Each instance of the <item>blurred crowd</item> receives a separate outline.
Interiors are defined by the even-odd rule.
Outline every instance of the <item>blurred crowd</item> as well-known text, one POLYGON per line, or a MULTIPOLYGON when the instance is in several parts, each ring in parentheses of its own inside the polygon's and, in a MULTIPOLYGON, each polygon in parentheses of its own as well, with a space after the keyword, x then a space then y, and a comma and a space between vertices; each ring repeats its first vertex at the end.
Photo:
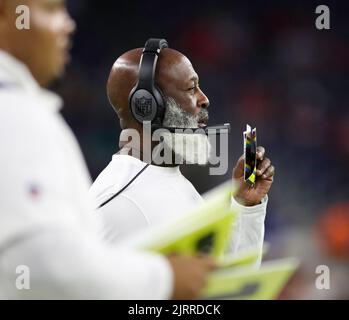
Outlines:
POLYGON ((230 178, 232 167, 242 152, 242 133, 247 123, 257 127, 257 141, 264 146, 276 169, 276 176, 269 199, 265 239, 271 243, 271 257, 300 256, 303 265, 281 298, 349 298, 349 195, 347 166, 349 155, 349 25, 347 17, 349 6, 345 1, 327 1, 331 14, 331 30, 317 30, 315 24, 317 3, 313 1, 247 1, 213 2, 208 0, 164 2, 156 1, 124 1, 104 2, 75 0, 67 3, 77 23, 72 62, 65 78, 54 86, 54 90, 61 94, 65 102, 63 113, 79 140, 93 179, 98 175, 118 149, 119 122, 107 99, 105 88, 110 69, 116 58, 129 49, 143 46, 148 37, 165 37, 171 46, 187 55, 200 77, 200 85, 210 100, 210 124, 230 122, 233 126, 230 138, 230 168, 225 176, 209 176, 207 167, 183 166, 183 172, 201 193, 230 178), (315 269, 318 264, 328 264, 333 275, 332 289, 321 293, 315 287, 315 269))

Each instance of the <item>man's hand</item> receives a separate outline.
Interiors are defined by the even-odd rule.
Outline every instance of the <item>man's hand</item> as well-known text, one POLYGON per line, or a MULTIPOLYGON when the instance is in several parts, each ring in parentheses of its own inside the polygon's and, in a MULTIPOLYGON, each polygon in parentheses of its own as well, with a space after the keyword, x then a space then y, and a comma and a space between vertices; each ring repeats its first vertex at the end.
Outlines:
POLYGON ((184 256, 175 255, 168 257, 168 259, 172 267, 174 275, 174 289, 172 299, 178 300, 182 299, 186 300, 199 298, 200 293, 204 286, 205 286, 208 274, 214 269, 216 268, 216 266, 212 259, 207 257, 202 256, 196 257, 192 257, 184 256))
POLYGON ((270 159, 265 158, 265 151, 264 147, 259 146, 256 151, 257 159, 257 163, 256 182, 253 188, 249 187, 244 180, 244 155, 240 157, 233 171, 233 180, 237 183, 238 187, 234 197, 236 201, 245 206, 253 206, 261 203, 264 196, 266 196, 272 185, 275 172, 275 168, 272 165, 270 159))

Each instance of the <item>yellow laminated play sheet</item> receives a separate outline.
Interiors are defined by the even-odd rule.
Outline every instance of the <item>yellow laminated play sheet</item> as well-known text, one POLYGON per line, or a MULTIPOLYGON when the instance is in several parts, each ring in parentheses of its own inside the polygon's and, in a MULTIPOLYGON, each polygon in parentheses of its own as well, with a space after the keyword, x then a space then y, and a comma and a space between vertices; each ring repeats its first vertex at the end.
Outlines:
MULTIPOLYGON (((218 265, 221 267, 235 267, 248 265, 252 266, 258 264, 260 261, 260 249, 255 247, 251 247, 251 248, 246 249, 233 254, 229 253, 224 254, 218 261, 218 265)), ((264 256, 269 250, 270 245, 268 243, 264 243, 262 250, 262 256, 264 256)))
MULTIPOLYGON (((227 253, 228 245, 232 235, 234 222, 239 213, 237 207, 231 205, 233 186, 230 181, 215 188, 203 196, 204 202, 192 211, 159 225, 126 239, 118 245, 137 249, 156 252, 166 255, 176 254, 195 255, 202 253, 209 255, 217 262, 218 268, 211 273, 207 285, 202 293, 202 299, 275 299, 281 291, 290 277, 296 270, 299 262, 295 259, 287 259, 264 262, 258 270, 261 259, 261 248, 253 247, 231 254, 227 253)), ((265 244, 262 249, 263 254, 268 250, 269 246, 265 244)))
POLYGON ((264 300, 276 299, 289 279, 297 269, 299 263, 297 259, 291 258, 269 261, 262 264, 262 266, 258 269, 251 267, 234 267, 218 269, 218 270, 212 273, 202 294, 202 299, 217 299, 264 300))
POLYGON ((199 205, 191 212, 182 215, 175 219, 158 226, 149 229, 141 235, 128 239, 126 245, 142 249, 158 252, 164 254, 172 254, 177 253, 191 255, 203 253, 217 259, 223 255, 226 249, 230 238, 232 226, 237 214, 237 210, 231 207, 232 182, 227 182, 214 189, 205 195, 203 204, 199 205))

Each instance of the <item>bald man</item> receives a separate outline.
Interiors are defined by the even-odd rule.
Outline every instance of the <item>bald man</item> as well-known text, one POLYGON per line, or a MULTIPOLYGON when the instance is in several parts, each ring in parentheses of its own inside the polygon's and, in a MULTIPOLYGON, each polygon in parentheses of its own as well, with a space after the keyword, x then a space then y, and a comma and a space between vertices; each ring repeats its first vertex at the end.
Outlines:
POLYGON ((0 0, 0 144, 1 148, 0 171, 0 299, 138 299, 197 298, 203 286, 208 273, 214 266, 211 260, 202 257, 194 258, 175 256, 168 258, 153 254, 131 252, 122 248, 112 248, 102 241, 88 196, 90 177, 75 138, 59 113, 61 102, 59 97, 43 88, 62 74, 69 59, 70 39, 76 25, 68 14, 63 0, 0 0), (30 30, 20 30, 16 28, 16 9, 19 4, 26 5, 30 15, 30 30))
MULTIPOLYGON (((181 173, 178 163, 158 165, 154 157, 159 154, 153 151, 160 145, 150 141, 151 136, 143 136, 143 124, 136 119, 130 109, 129 100, 130 93, 138 81, 140 60, 142 55, 143 47, 126 52, 118 58, 112 68, 107 85, 108 97, 120 120, 122 130, 121 137, 129 132, 138 131, 141 144, 120 141, 120 151, 112 157, 111 161, 98 177, 89 191, 95 201, 95 206, 104 219, 105 233, 109 242, 114 243, 150 226, 158 225, 169 219, 186 213, 203 201, 201 197, 194 187, 181 173), (145 139, 151 145, 151 164, 147 164, 149 152, 142 147, 145 139)), ((199 128, 207 125, 209 101, 199 85, 199 77, 188 58, 176 50, 165 48, 160 51, 155 74, 155 84, 162 92, 166 105, 161 125, 164 127, 199 128)), ((259 261, 261 257, 264 234, 264 223, 267 201, 267 194, 273 182, 274 170, 270 160, 265 157, 265 148, 257 147, 258 167, 256 185, 250 189, 243 180, 244 161, 243 156, 239 159, 233 171, 233 179, 239 187, 231 203, 239 208, 241 213, 238 218, 233 230, 229 251, 233 253, 249 247, 258 247, 260 252, 259 261)), ((162 142, 166 144, 170 138, 174 144, 169 143, 175 156, 182 160, 188 156, 181 147, 198 135, 169 133, 162 142), (179 139, 179 149, 177 145, 177 136, 188 140, 184 142, 179 139)), ((194 151, 197 160, 207 161, 207 148, 200 149, 208 138, 204 135, 199 135, 201 143, 196 144, 198 150, 190 150, 189 157, 194 151)))

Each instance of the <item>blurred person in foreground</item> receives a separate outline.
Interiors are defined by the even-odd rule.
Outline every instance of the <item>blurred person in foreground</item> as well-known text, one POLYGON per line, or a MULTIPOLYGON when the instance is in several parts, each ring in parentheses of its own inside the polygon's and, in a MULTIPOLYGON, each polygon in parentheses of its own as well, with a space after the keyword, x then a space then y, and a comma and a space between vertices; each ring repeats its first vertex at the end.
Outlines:
POLYGON ((167 258, 153 254, 133 252, 109 247, 100 239, 98 223, 94 220, 87 193, 90 183, 90 178, 77 142, 59 112, 62 103, 59 97, 43 88, 62 75, 69 59, 70 37, 76 25, 67 12, 63 0, 0 0, 0 143, 2 150, 0 160, 0 272, 0 299, 101 299, 139 299, 196 298, 204 285, 207 273, 215 267, 209 258, 201 257, 188 257, 174 256, 167 258), (26 5, 30 10, 30 30, 17 30, 16 25, 16 9, 17 5, 26 5), (26 266, 30 272, 30 290, 18 290, 16 286, 17 266, 26 266))
MULTIPOLYGON (((154 135, 145 135, 144 130, 145 122, 140 122, 132 108, 131 97, 137 85, 144 56, 142 52, 149 55, 148 46, 153 41, 159 45, 165 40, 153 39, 148 41, 146 47, 130 50, 119 57, 113 66, 108 80, 107 89, 109 99, 120 120, 120 125, 123 130, 120 136, 120 151, 112 157, 111 161, 94 182, 89 192, 95 200, 95 206, 104 219, 104 230, 109 243, 116 243, 121 239, 154 225, 159 225, 167 220, 189 211, 202 202, 202 198, 195 188, 181 173, 178 165, 184 162, 194 164, 207 164, 210 146, 206 135, 175 133, 164 133, 163 140, 158 143, 154 142, 154 135), (171 148, 172 156, 171 163, 160 162, 155 158, 167 147, 171 148), (132 135, 135 131, 140 138, 135 139, 132 135), (150 151, 144 149, 146 145, 151 145, 150 151), (132 137, 132 141, 125 139, 128 135, 132 137)), ((165 109, 163 115, 153 121, 163 128, 203 128, 207 126, 209 101, 199 85, 199 78, 188 58, 178 51, 165 47, 159 53, 155 71, 154 82, 165 102, 165 109)), ((229 247, 230 253, 256 246, 259 250, 259 264, 261 259, 264 235, 264 223, 268 198, 267 194, 273 182, 275 169, 266 155, 264 147, 259 146, 257 150, 257 173, 256 184, 251 188, 244 182, 244 156, 240 157, 233 171, 233 180, 237 185, 237 191, 230 201, 241 210, 234 227, 229 247)), ((152 69, 148 64, 144 70, 152 69)), ((145 97, 140 98, 142 108, 142 98, 146 102, 145 97)))

